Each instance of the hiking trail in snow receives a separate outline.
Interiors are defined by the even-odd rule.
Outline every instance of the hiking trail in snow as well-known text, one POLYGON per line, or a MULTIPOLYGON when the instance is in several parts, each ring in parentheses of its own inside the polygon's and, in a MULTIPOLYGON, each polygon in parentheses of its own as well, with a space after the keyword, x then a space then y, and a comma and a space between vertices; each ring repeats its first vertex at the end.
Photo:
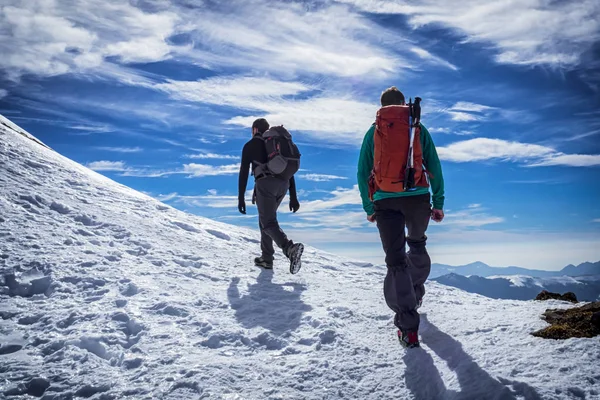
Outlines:
POLYGON ((600 338, 558 341, 535 338, 529 334, 548 325, 539 318, 545 309, 570 307, 568 303, 494 300, 432 282, 427 283, 421 330, 422 349, 404 351, 397 342, 391 312, 384 303, 382 288, 385 268, 345 260, 307 246, 301 273, 290 276, 285 258, 279 254, 272 272, 253 267, 252 260, 259 252, 259 233, 184 213, 84 168, 3 124, 0 133, 0 398, 17 399, 154 399, 578 399, 600 398, 600 338))

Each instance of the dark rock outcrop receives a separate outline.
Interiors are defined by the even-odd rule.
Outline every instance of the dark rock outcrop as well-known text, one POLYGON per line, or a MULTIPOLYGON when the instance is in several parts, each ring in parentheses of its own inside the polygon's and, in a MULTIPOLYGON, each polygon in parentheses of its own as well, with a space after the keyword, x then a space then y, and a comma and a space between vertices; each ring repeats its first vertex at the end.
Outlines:
POLYGON ((543 314, 542 318, 546 321, 551 324, 549 327, 533 333, 534 336, 553 339, 565 339, 575 337, 592 337, 600 335, 600 302, 593 302, 581 307, 561 310, 555 309, 549 309, 543 314))
POLYGON ((578 303, 578 301, 576 295, 572 292, 567 292, 563 294, 549 292, 549 291, 544 290, 538 294, 535 299, 536 300, 547 300, 552 299, 566 301, 573 303, 578 303))

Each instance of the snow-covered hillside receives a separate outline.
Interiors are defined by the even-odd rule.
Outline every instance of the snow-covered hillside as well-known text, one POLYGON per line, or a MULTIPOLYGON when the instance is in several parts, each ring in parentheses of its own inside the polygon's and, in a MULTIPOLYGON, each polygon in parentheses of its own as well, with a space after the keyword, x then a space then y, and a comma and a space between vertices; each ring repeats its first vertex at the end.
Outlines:
POLYGON ((453 273, 431 279, 437 282, 464 290, 470 293, 477 293, 491 298, 502 299, 533 300, 543 290, 558 293, 573 292, 580 301, 596 301, 600 299, 600 275, 596 275, 573 277, 568 276, 537 278, 523 275, 482 277, 478 276, 465 276, 453 273))
POLYGON ((262 271, 250 265, 258 249, 258 233, 183 213, 116 183, 61 156, 26 137, 0 125, 0 394, 0 398, 91 399, 515 399, 600 398, 600 338, 557 341, 534 338, 530 333, 547 325, 538 317, 548 307, 568 307, 563 303, 494 300, 430 282, 423 309, 422 348, 406 351, 398 345, 390 313, 382 297, 383 268, 364 266, 308 247, 302 272, 291 276, 282 257, 276 260, 275 272, 262 271))

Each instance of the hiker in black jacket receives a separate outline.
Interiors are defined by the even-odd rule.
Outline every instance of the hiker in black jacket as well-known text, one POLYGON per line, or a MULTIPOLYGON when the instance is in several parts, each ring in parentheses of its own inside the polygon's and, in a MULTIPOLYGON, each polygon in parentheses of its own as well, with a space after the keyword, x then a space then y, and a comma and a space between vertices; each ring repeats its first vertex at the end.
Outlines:
POLYGON ((277 210, 289 189, 290 198, 289 209, 295 213, 300 207, 297 197, 294 177, 288 180, 265 172, 261 167, 267 163, 268 155, 262 135, 270 128, 269 123, 262 117, 253 122, 252 129, 252 139, 246 143, 243 149, 239 177, 239 184, 238 209, 240 213, 246 214, 245 195, 249 173, 251 163, 255 181, 255 186, 253 198, 257 205, 259 218, 259 224, 261 235, 261 248, 262 254, 254 260, 256 265, 266 269, 272 269, 274 253, 273 241, 281 248, 290 261, 290 273, 297 273, 301 265, 301 257, 304 247, 301 243, 293 243, 281 229, 277 220, 277 210))

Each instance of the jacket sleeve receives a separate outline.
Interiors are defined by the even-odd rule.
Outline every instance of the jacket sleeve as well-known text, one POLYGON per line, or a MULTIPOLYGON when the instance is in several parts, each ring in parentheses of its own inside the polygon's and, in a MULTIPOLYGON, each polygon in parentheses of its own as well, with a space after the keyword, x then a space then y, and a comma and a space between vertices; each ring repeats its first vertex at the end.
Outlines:
POLYGON ((247 186, 247 183, 249 175, 250 166, 251 162, 249 154, 249 148, 247 143, 243 148, 240 167, 238 187, 238 199, 244 199, 247 186))
POLYGON ((374 145, 373 141, 374 127, 373 125, 366 134, 363 141, 358 162, 358 170, 357 175, 358 185, 362 201, 363 209, 369 216, 374 214, 374 206, 369 197, 368 181, 373 168, 374 156, 374 145))
POLYGON ((297 198, 296 185, 294 176, 292 176, 289 182, 289 193, 290 199, 297 198))
POLYGON ((426 170, 429 172, 430 183, 432 192, 433 204, 433 208, 442 210, 444 206, 445 196, 444 181, 441 164, 432 137, 426 128, 421 124, 421 141, 423 153, 423 159, 426 170))

